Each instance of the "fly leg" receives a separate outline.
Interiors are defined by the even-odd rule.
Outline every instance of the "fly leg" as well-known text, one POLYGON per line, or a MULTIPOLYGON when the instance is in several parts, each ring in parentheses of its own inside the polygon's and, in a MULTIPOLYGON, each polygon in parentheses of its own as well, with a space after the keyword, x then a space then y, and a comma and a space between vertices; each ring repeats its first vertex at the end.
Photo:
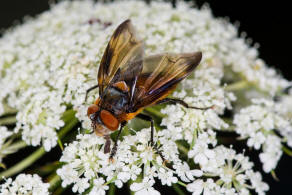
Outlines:
POLYGON ((117 143, 119 139, 119 137, 123 128, 126 124, 126 122, 122 122, 120 128, 116 139, 113 147, 110 154, 109 160, 112 161, 113 161, 113 157, 114 157, 117 151, 117 143))
POLYGON ((106 141, 105 144, 104 148, 104 152, 105 154, 110 152, 110 150, 111 140, 109 135, 105 135, 104 137, 106 141))
POLYGON ((96 86, 90 87, 90 88, 86 90, 86 94, 84 102, 85 100, 85 103, 88 97, 88 93, 93 90, 99 87, 99 85, 94 85, 96 86))
POLYGON ((167 98, 163 99, 157 102, 156 104, 170 103, 171 104, 179 104, 187 108, 202 110, 205 110, 213 108, 213 106, 201 108, 199 107, 189 106, 185 101, 178 99, 170 98, 167 98))
POLYGON ((157 143, 154 144, 153 138, 154 136, 154 121, 151 116, 150 116, 143 114, 142 115, 141 113, 137 115, 137 117, 143 120, 148 121, 151 123, 151 131, 150 144, 156 151, 160 156, 163 161, 164 162, 165 162, 165 158, 163 156, 161 152, 157 146, 157 143))

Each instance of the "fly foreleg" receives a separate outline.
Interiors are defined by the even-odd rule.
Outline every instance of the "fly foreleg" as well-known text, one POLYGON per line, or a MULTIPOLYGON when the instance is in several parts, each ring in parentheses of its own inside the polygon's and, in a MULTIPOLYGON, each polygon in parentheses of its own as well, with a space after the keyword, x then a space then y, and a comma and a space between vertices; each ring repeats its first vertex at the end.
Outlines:
POLYGON ((86 93, 84 102, 86 102, 88 97, 88 93, 93 90, 99 87, 99 85, 94 85, 96 86, 90 87, 90 88, 86 90, 86 93))
POLYGON ((113 157, 114 157, 117 151, 117 143, 119 139, 121 132, 123 128, 126 124, 126 122, 122 122, 120 128, 116 139, 113 147, 110 154, 109 160, 112 161, 113 161, 113 157))
POLYGON ((202 110, 205 110, 213 108, 213 106, 201 108, 199 107, 189 106, 185 101, 178 99, 170 98, 167 98, 163 99, 157 102, 156 104, 170 103, 171 104, 179 104, 187 108, 202 110))

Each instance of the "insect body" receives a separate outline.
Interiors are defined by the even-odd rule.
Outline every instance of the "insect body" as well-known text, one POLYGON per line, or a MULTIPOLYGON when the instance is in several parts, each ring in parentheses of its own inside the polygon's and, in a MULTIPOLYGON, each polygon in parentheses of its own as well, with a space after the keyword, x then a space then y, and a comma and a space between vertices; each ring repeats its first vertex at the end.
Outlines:
POLYGON ((122 130, 128 121, 136 117, 146 120, 151 122, 151 138, 150 142, 153 146, 153 121, 151 117, 141 113, 144 108, 153 105, 163 103, 177 103, 189 108, 200 109, 207 109, 192 107, 183 101, 178 99, 166 98, 175 88, 178 83, 192 72, 198 65, 202 57, 201 52, 174 54, 169 53, 154 55, 155 56, 144 57, 143 41, 138 38, 130 20, 126 20, 116 29, 111 38, 103 55, 98 73, 98 85, 87 90, 86 97, 88 92, 95 88, 99 87, 99 98, 96 99, 95 103, 89 106, 87 113, 92 122, 92 126, 95 132, 98 136, 102 136, 107 140, 103 151, 106 153, 110 152, 110 139, 109 135, 113 132, 119 129, 117 139, 111 151, 110 158, 115 155, 117 148, 117 141, 122 130))

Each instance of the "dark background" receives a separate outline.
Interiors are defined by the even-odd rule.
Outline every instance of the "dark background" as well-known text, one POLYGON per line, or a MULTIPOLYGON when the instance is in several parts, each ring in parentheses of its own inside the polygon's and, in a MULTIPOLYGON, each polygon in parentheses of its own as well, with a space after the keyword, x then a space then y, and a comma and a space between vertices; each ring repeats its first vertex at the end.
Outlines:
MULTIPOLYGON (((248 37, 252 38, 254 43, 260 43, 259 53, 260 51, 260 57, 264 59, 266 63, 274 67, 286 77, 287 79, 292 80, 291 56, 292 57, 291 51, 292 43, 291 38, 292 32, 290 28, 292 27, 291 16, 291 8, 288 4, 289 1, 273 1, 239 0, 197 0, 197 5, 201 6, 205 3, 209 4, 215 16, 220 17, 228 16, 233 24, 238 20, 240 23, 240 31, 247 33, 248 37)), ((15 23, 15 21, 21 21, 22 17, 26 15, 34 16, 45 10, 49 9, 48 0, 1 0, 0 5, 0 29, 9 27, 15 23)), ((292 194, 292 157, 288 157, 287 155, 283 155, 276 171, 277 176, 281 181, 276 181, 268 174, 264 174, 264 180, 269 183, 271 189, 268 194, 292 194)), ((262 168, 257 167, 259 171, 262 168)))

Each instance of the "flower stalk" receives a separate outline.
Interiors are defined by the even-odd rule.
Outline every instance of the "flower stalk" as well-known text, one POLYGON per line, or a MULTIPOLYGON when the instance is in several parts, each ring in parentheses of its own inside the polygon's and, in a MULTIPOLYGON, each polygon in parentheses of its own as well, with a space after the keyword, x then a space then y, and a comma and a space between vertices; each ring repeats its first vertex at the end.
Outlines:
POLYGON ((114 183, 111 183, 109 187, 109 190, 108 195, 115 195, 116 188, 114 183))
MULTIPOLYGON (((185 195, 185 194, 181 188, 176 184, 173 184, 172 186, 174 190, 175 190, 178 195, 185 195)), ((185 186, 184 185, 184 187, 185 187, 185 186)))
POLYGON ((3 103, 4 111, 5 112, 1 114, 4 116, 5 115, 11 115, 16 114, 18 110, 15 109, 9 106, 5 103, 3 103))
POLYGON ((180 181, 178 181, 177 184, 181 185, 181 186, 185 187, 188 186, 184 183, 180 181))
POLYGON ((53 191, 58 187, 61 182, 61 180, 60 176, 58 176, 55 172, 54 174, 49 181, 50 184, 49 191, 53 192, 51 191, 53 191))
POLYGON ((236 82, 226 86, 225 89, 225 90, 230 91, 237 91, 248 87, 250 83, 249 82, 245 80, 241 80, 241 81, 236 82))
POLYGON ((182 151, 186 156, 188 153, 188 149, 186 147, 179 143, 177 143, 177 148, 178 146, 179 151, 182 151))
POLYGON ((6 116, 8 117, 0 118, 0 126, 5 125, 11 125, 16 123, 17 122, 16 117, 17 116, 6 116))
POLYGON ((292 157, 292 150, 291 150, 287 147, 283 145, 282 148, 282 149, 284 152, 285 153, 291 157, 292 157))
POLYGON ((0 181, 4 179, 5 178, 12 176, 20 172, 31 165, 37 160, 42 157, 45 153, 45 151, 44 147, 41 147, 32 154, 23 160, 12 167, 6 170, 1 173, 0 174, 0 181))
POLYGON ((11 144, 13 140, 12 138, 11 140, 10 140, 3 145, 1 149, 0 154, 5 155, 6 155, 17 152, 19 150, 27 146, 27 144, 25 142, 21 140, 16 142, 12 144, 11 144))

